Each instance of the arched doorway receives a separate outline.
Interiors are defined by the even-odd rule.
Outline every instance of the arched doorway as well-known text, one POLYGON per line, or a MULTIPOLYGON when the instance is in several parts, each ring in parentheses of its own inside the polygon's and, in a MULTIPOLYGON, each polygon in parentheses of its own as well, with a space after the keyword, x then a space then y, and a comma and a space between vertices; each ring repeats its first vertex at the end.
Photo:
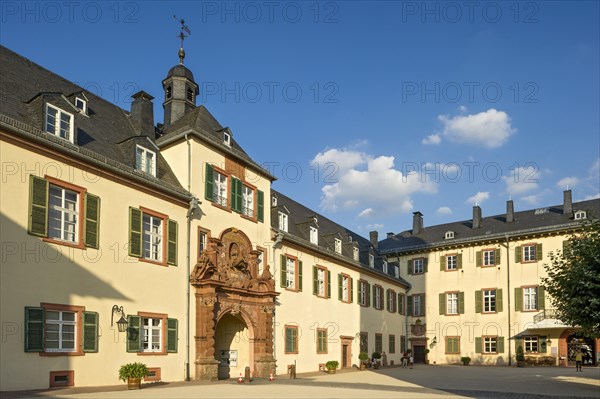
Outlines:
POLYGON ((596 353, 595 342, 593 338, 589 338, 585 337, 578 333, 574 333, 567 337, 567 357, 569 364, 575 364, 575 359, 576 353, 580 350, 582 354, 583 365, 587 366, 591 366, 596 364, 595 353, 596 353))
POLYGON ((234 378, 244 374, 245 367, 251 365, 251 338, 248 326, 241 316, 230 313, 226 313, 221 317, 217 323, 215 334, 215 349, 216 360, 219 361, 218 376, 219 379, 225 379, 234 378))

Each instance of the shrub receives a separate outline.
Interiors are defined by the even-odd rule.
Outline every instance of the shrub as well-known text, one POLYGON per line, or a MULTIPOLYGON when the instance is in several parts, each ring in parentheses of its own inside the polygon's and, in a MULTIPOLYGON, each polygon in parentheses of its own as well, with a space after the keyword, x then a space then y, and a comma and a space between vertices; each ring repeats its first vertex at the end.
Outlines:
POLYGON ((381 354, 378 352, 373 352, 372 357, 373 359, 377 360, 381 358, 381 354))
POLYGON ((516 360, 519 362, 524 362, 525 360, 524 352, 522 347, 520 344, 517 348, 516 353, 516 360))
POLYGON ((339 364, 339 362, 335 360, 329 360, 331 361, 327 361, 325 367, 329 370, 335 370, 338 368, 339 364))
POLYGON ((146 377, 149 373, 147 366, 145 364, 138 362, 134 363, 130 363, 122 365, 119 370, 119 379, 125 381, 131 378, 142 378, 146 377))
POLYGON ((360 352, 358 356, 359 360, 364 363, 365 362, 369 359, 368 354, 367 352, 360 352))
POLYGON ((467 356, 465 357, 461 357, 461 361, 464 365, 468 365, 470 363, 471 359, 471 358, 467 356))

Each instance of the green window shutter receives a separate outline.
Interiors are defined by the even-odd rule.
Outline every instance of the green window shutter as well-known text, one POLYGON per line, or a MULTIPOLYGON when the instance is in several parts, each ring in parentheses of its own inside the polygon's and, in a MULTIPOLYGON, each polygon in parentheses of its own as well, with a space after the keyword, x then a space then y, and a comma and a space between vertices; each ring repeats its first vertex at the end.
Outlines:
POLYGON ((495 265, 500 265, 501 261, 501 250, 499 249, 495 249, 494 252, 494 257, 495 265))
POLYGON ((99 314, 96 312, 83 312, 83 352, 98 352, 98 336, 99 314))
POLYGON ((84 242, 86 247, 95 248, 99 248, 99 227, 100 205, 100 197, 87 193, 85 194, 85 210, 84 233, 84 242))
POLYGON ((213 201, 214 181, 213 168, 210 164, 206 163, 205 178, 205 199, 210 200, 208 201, 213 201))
POLYGON ((537 309, 540 310, 544 310, 545 308, 545 291, 544 287, 540 286, 538 286, 537 291, 537 309))
POLYGON ((370 287, 371 287, 369 283, 366 283, 366 306, 369 307, 371 306, 371 300, 370 291, 370 287))
POLYGON ((522 250, 521 246, 516 246, 514 249, 515 259, 515 263, 521 263, 522 255, 522 250))
POLYGON ((482 338, 480 337, 475 337, 475 353, 482 353, 482 338))
POLYGON ((515 311, 522 311, 522 305, 523 299, 522 288, 520 287, 516 287, 514 291, 515 293, 515 311))
POLYGON ((313 266, 313 295, 317 295, 318 293, 318 268, 315 266, 313 266))
POLYGON ((44 352, 44 309, 40 307, 25 307, 25 343, 24 352, 44 352))
POLYGON ((178 224, 175 220, 168 219, 167 222, 168 229, 167 230, 168 241, 167 250, 167 263, 174 266, 177 266, 177 254, 178 228, 178 224))
POLYGON ((341 302, 342 301, 343 291, 343 286, 342 288, 343 282, 343 276, 340 274, 338 274, 338 298, 341 302))
POLYGON ((349 299, 350 303, 354 302, 353 301, 353 280, 354 279, 350 278, 349 283, 349 290, 350 288, 349 299))
POLYGON ((420 304, 420 311, 419 315, 424 316, 426 316, 426 298, 425 294, 420 294, 421 299, 420 304))
POLYGON ((442 255, 441 255, 439 259, 440 267, 440 271, 444 271, 446 268, 446 257, 442 255))
POLYGON ((540 243, 536 245, 536 260, 540 261, 541 259, 542 261, 543 257, 542 244, 540 243))
POLYGON ((238 212, 240 211, 237 206, 237 197, 238 193, 237 190, 238 186, 237 183, 237 179, 233 177, 231 177, 230 182, 230 207, 232 211, 238 212))
POLYGON ((177 353, 178 349, 178 320, 173 318, 167 318, 167 326, 166 349, 166 353, 177 353))
POLYGON ((428 272, 428 258, 423 258, 423 267, 424 273, 428 272))
POLYGON ((457 267, 458 269, 462 269, 462 254, 458 254, 457 257, 457 267))
POLYGON ((476 254, 476 267, 481 267, 482 265, 482 251, 477 251, 476 254))
POLYGON ((281 255, 280 258, 281 262, 280 275, 280 286, 283 288, 287 288, 287 268, 286 270, 287 263, 285 255, 281 255))
POLYGON ((540 336, 539 339, 539 352, 542 353, 547 353, 547 337, 545 336, 540 336))
POLYGON ((303 268, 303 262, 298 260, 298 287, 297 287, 299 292, 301 292, 303 288, 302 280, 303 274, 302 272, 303 268))
POLYGON ((458 313, 460 314, 464 314, 465 312, 464 296, 464 292, 459 292, 458 295, 458 313))
POLYGON ((260 222, 264 222, 264 192, 258 189, 257 194, 257 203, 258 201, 257 208, 257 220, 260 222))
POLYGON ((237 184, 236 193, 236 207, 237 211, 241 213, 242 212, 243 194, 242 196, 243 186, 242 181, 238 179, 236 179, 236 186, 237 184))
POLYGON ((446 313, 446 294, 444 293, 440 293, 439 296, 439 314, 441 315, 445 315, 446 313))
POLYGON ((497 337, 497 353, 504 353, 504 337, 497 337))
POLYGON ((413 315, 412 302, 412 295, 408 295, 410 296, 407 296, 407 303, 406 312, 408 316, 412 316, 413 315))
POLYGON ((397 294, 397 299, 398 313, 400 314, 404 314, 403 309, 403 295, 400 293, 397 294))
POLYGON ((413 268, 413 264, 414 260, 408 260, 407 263, 407 273, 408 275, 412 275, 414 273, 412 273, 414 269, 413 268))
POLYGON ((482 313, 482 292, 481 290, 477 290, 476 292, 475 290, 475 312, 478 313, 482 313))
POLYGON ((331 298, 331 271, 328 270, 327 273, 327 298, 331 298))
POLYGON ((496 311, 499 313, 503 311, 503 294, 502 289, 497 289, 496 292, 496 311))
POLYGON ((48 212, 48 195, 49 185, 47 180, 30 175, 29 215, 28 222, 28 233, 38 236, 46 237, 48 234, 47 230, 48 212))
POLYGON ((138 258, 142 256, 142 212, 138 209, 131 207, 129 209, 129 245, 128 252, 130 256, 138 258))
POLYGON ((128 318, 127 339, 127 343, 126 348, 127 352, 141 352, 142 348, 141 342, 142 340, 141 327, 142 321, 140 316, 134 315, 129 315, 128 318))

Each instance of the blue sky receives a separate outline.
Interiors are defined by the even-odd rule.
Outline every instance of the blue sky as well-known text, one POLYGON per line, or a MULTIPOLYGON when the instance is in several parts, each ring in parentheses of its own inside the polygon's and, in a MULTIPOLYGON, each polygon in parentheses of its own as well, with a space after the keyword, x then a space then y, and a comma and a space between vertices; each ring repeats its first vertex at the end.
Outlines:
POLYGON ((42 2, 2 1, 0 34, 2 44, 128 110, 130 95, 141 89, 155 96, 155 118, 162 122, 162 80, 177 61, 179 27, 172 14, 185 19, 193 34, 186 40, 186 66, 192 70, 201 91, 199 99, 258 163, 266 165, 278 178, 273 187, 363 235, 374 229, 382 234, 410 229, 413 210, 423 212, 426 226, 471 218, 473 203, 481 204, 484 217, 505 212, 505 201, 512 197, 517 211, 561 203, 565 186, 572 188, 575 201, 597 197, 600 191, 600 120, 599 2, 420 2, 298 1, 256 2, 42 2))

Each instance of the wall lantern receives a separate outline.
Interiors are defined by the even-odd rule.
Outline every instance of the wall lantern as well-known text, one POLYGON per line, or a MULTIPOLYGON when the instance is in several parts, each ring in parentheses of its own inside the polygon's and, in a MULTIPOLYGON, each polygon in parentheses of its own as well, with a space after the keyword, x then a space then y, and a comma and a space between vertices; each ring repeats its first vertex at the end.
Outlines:
POLYGON ((120 319, 116 322, 118 329, 119 332, 126 332, 128 323, 126 319, 124 317, 124 311, 123 306, 119 307, 115 304, 112 308, 111 321, 111 327, 115 324, 113 323, 114 317, 114 313, 121 314, 121 315, 120 319))
POLYGON ((432 341, 429 346, 431 348, 433 348, 437 343, 437 336, 434 336, 433 340, 432 341))

